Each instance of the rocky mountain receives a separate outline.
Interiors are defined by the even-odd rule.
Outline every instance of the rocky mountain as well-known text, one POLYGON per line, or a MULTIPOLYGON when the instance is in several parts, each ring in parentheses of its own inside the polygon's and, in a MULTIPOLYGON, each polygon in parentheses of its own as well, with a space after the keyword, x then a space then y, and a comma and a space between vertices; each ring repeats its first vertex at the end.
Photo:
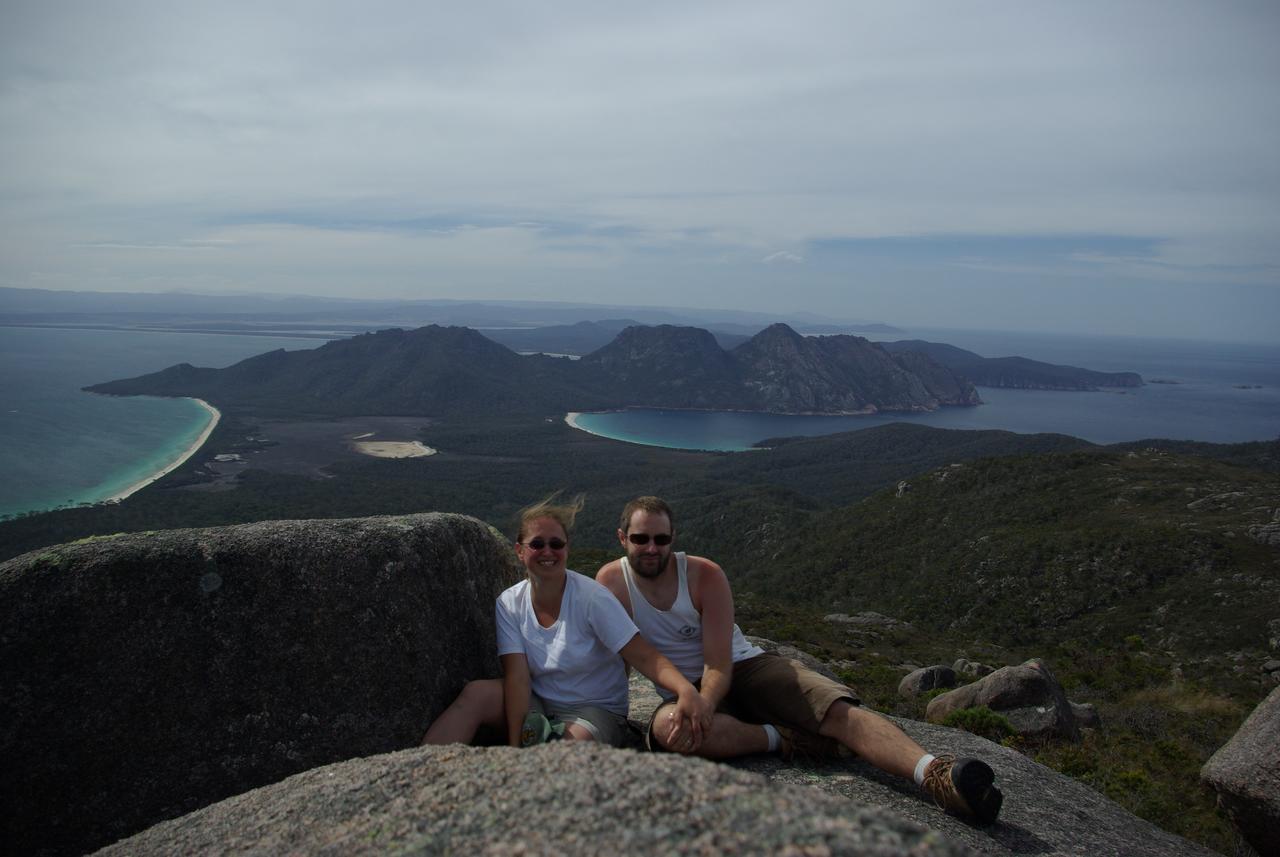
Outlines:
POLYGON ((934 410, 941 404, 979 404, 979 399, 971 386, 928 358, 912 357, 904 365, 878 346, 861 337, 842 335, 805 338, 784 324, 774 324, 731 352, 741 369, 744 384, 758 401, 770 403, 762 409, 812 413, 934 410))
POLYGON ((1141 376, 1132 372, 1105 373, 1071 366, 1052 364, 1017 356, 988 358, 952 345, 921 340, 902 340, 879 343, 889 352, 899 356, 912 353, 924 355, 980 386, 1056 390, 1095 390, 1100 387, 1134 387, 1144 385, 1141 376))
MULTIPOLYGON (((518 352, 542 352, 580 356, 588 354, 606 346, 628 327, 643 326, 642 322, 631 319, 606 319, 597 321, 583 321, 568 325, 551 325, 535 328, 519 329, 501 328, 480 330, 485 336, 518 352)), ((722 348, 729 350, 749 339, 749 335, 711 330, 712 334, 722 348)))
POLYGON ((645 406, 829 413, 932 410, 943 404, 977 404, 972 386, 927 358, 916 355, 899 361, 865 339, 846 335, 808 339, 777 323, 729 353, 705 329, 664 325, 626 327, 611 343, 576 362, 539 355, 521 356, 469 328, 429 326, 410 331, 391 329, 331 342, 311 351, 273 351, 222 369, 205 369, 183 364, 150 375, 95 385, 89 391, 119 395, 148 394, 207 398, 216 404, 287 413, 316 414, 487 415, 645 406))
POLYGON ((628 404, 643 406, 715 409, 741 407, 746 403, 738 364, 718 343, 711 333, 700 328, 661 325, 652 327, 636 326, 625 328, 610 344, 582 358, 582 368, 594 371, 624 393, 628 404))

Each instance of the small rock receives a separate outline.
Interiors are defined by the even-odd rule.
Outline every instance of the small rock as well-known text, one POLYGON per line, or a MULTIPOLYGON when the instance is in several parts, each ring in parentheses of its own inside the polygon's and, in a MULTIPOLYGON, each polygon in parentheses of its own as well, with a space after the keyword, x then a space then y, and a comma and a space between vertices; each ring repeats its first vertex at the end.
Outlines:
POLYGON ((873 611, 864 611, 853 615, 843 614, 829 614, 824 616, 824 620, 830 623, 856 626, 864 628, 875 627, 909 630, 913 627, 910 623, 898 620, 873 611))
POLYGON ((1043 740, 1055 737, 1075 741, 1080 739, 1079 729, 1069 702, 1048 666, 1038 659, 1032 659, 1021 665, 1002 668, 975 682, 945 693, 931 700, 926 711, 926 718, 932 722, 940 722, 951 712, 966 708, 984 706, 1006 717, 1019 734, 1033 740, 1043 740))
POLYGON ((912 698, 935 688, 950 688, 955 687, 957 680, 956 673, 952 668, 945 665, 934 665, 917 669, 910 673, 902 679, 898 687, 898 692, 901 696, 912 698))
POLYGON ((984 677, 995 672, 995 668, 981 663, 970 661, 964 658, 958 658, 951 668, 959 675, 965 675, 975 677, 984 677))
POLYGON ((795 660, 812 670, 836 681, 843 681, 831 669, 828 665, 809 654, 789 645, 778 643, 769 639, 750 635, 746 635, 746 639, 751 643, 777 655, 795 660))
POLYGON ((1276 547, 1280 547, 1280 522, 1272 521, 1271 523, 1249 526, 1246 532, 1249 538, 1266 545, 1276 547))
POLYGON ((1071 711, 1078 727, 1082 729, 1096 729, 1101 728, 1101 718, 1094 705, 1086 703, 1083 704, 1069 701, 1071 711))

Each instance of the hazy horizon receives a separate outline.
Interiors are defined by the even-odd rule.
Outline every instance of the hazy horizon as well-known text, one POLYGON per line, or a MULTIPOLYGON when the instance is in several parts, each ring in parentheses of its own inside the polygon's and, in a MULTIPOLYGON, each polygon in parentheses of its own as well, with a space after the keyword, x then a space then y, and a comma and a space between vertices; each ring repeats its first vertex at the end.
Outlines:
POLYGON ((0 10, 0 286, 75 291, 306 295, 363 299, 548 300, 620 306, 719 308, 876 321, 903 328, 961 328, 1268 342, 1280 340, 1280 57, 1280 7, 1267 3, 1134 2, 1125 4, 919 3, 657 3, 629 9, 568 2, 548 9, 504 2, 469 10, 401 2, 178 5, 136 0, 100 4, 17 1, 0 10))

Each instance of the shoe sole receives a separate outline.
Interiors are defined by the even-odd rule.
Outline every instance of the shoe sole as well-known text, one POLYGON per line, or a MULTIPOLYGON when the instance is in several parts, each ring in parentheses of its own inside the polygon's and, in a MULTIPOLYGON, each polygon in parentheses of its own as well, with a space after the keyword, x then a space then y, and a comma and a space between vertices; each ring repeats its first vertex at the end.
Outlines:
POLYGON ((956 762, 952 770, 952 780, 957 790, 968 805, 972 816, 982 824, 992 824, 998 816, 1003 802, 1003 794, 994 784, 994 772, 987 764, 977 759, 963 759, 956 762))

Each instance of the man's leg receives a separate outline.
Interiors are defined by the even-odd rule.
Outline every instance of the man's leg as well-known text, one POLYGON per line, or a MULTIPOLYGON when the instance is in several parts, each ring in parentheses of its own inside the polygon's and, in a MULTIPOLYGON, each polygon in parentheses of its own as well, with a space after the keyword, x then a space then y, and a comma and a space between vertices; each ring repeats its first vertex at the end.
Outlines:
POLYGON ((724 759, 747 754, 768 752, 769 748, 769 739, 764 726, 746 723, 720 711, 714 715, 711 730, 706 733, 700 746, 694 752, 686 741, 674 745, 671 740, 671 733, 674 726, 674 703, 665 703, 655 712, 650 729, 652 738, 662 750, 686 754, 692 752, 701 757, 712 759, 724 759))
POLYGON ((502 682, 498 679, 470 681, 451 705, 432 723, 422 741, 423 745, 431 744, 470 743, 481 725, 487 725, 500 729, 505 726, 502 682))
POLYGON ((942 807, 990 823, 998 816, 1003 797, 994 784, 994 773, 988 765, 976 759, 958 759, 944 754, 934 758, 888 719, 861 707, 849 689, 793 661, 766 653, 735 664, 730 695, 750 720, 779 722, 835 740, 878 768, 917 783, 942 807))
POLYGON ((819 733, 837 741, 877 768, 915 782, 943 808, 975 819, 986 824, 994 823, 1002 806, 1003 794, 994 784, 994 772, 986 763, 974 758, 957 759, 949 755, 933 757, 890 721, 871 711, 841 700, 832 704, 821 724, 819 733))
POLYGON ((912 779, 917 762, 926 754, 925 750, 890 721, 871 711, 839 699, 831 705, 818 730, 820 735, 834 739, 877 768, 907 779, 912 779))

